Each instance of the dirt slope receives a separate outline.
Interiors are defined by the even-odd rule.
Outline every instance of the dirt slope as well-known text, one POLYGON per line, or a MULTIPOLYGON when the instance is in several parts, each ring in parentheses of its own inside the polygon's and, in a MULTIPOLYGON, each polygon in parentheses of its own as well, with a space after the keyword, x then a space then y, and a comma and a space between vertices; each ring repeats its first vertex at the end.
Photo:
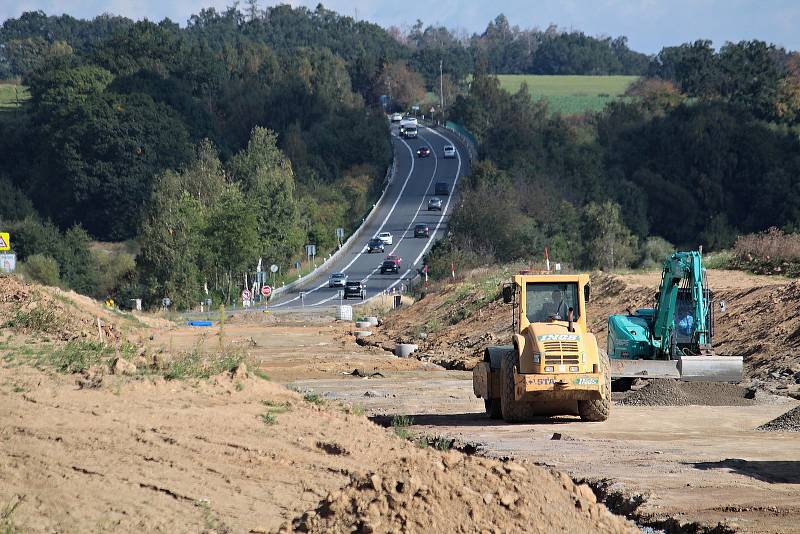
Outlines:
MULTIPOLYGON (((721 354, 744 355, 747 384, 785 395, 800 396, 800 282, 773 277, 756 276, 736 271, 713 270, 708 272, 711 288, 715 291, 717 302, 725 300, 726 312, 716 314, 715 348, 721 354)), ((483 272, 459 284, 445 285, 431 291, 414 305, 387 316, 384 325, 366 343, 391 349, 397 341, 417 343, 420 347, 418 357, 430 360, 452 369, 470 369, 479 361, 485 346, 510 342, 511 326, 511 309, 499 300, 499 284, 490 287, 475 280, 487 275, 483 272)), ((592 297, 589 307, 589 324, 602 347, 606 341, 607 315, 624 312, 626 308, 652 306, 653 296, 660 282, 660 272, 622 275, 596 273, 592 274, 592 297)))
POLYGON ((0 526, 27 532, 101 532, 105 531, 174 532, 267 532, 279 529, 341 532, 371 524, 375 529, 425 533, 433 523, 443 531, 475 531, 482 527, 513 531, 524 525, 535 532, 635 532, 630 523, 609 514, 585 487, 576 487, 568 478, 528 464, 506 463, 420 448, 359 416, 319 405, 318 399, 303 400, 300 395, 265 380, 220 376, 210 381, 188 382, 108 378, 100 389, 77 390, 71 377, 20 368, 0 368, 0 508, 12 511, 0 520, 0 526))

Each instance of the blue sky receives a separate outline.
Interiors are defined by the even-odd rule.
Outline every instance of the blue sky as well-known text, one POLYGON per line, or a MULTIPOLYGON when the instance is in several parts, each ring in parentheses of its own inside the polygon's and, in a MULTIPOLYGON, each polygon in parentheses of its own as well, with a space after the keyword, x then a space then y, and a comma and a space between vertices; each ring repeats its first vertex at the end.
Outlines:
MULTIPOLYGON (((711 39, 717 47, 725 42, 756 38, 778 44, 792 50, 800 49, 800 1, 796 0, 496 0, 489 2, 477 0, 329 0, 323 3, 326 7, 344 14, 373 21, 384 26, 409 26, 419 17, 426 23, 436 23, 470 32, 482 32, 488 22, 502 11, 513 26, 546 28, 551 22, 564 29, 575 28, 592 35, 626 35, 632 48, 651 54, 666 46, 702 38, 711 39)), ((167 17, 183 25, 189 16, 203 7, 225 8, 233 0, 0 0, 0 20, 18 16, 24 11, 41 9, 49 14, 67 13, 84 19, 105 12, 124 15, 134 19, 146 18, 158 20, 167 17)), ((295 0, 287 3, 314 7, 319 0, 307 1, 295 0)))

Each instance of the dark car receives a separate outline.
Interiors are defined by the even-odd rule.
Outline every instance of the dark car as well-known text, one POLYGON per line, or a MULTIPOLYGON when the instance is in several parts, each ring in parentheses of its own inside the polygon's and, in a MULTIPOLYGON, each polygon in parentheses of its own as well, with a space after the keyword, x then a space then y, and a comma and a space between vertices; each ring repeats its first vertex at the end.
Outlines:
POLYGON ((363 282, 359 281, 348 281, 345 285, 343 299, 354 298, 359 298, 362 300, 364 300, 366 293, 366 286, 363 282))
POLYGON ((391 273, 399 273, 400 268, 399 263, 393 260, 386 259, 381 265, 380 270, 380 274, 391 273))
POLYGON ((427 147, 422 147, 417 150, 417 154, 419 158, 429 157, 431 152, 429 148, 427 147))
POLYGON ((414 229, 414 238, 425 238, 430 236, 430 230, 428 225, 424 224, 417 224, 414 229))
POLYGON ((442 199, 436 197, 429 199, 428 206, 428 210, 431 211, 435 210, 442 211, 442 199))
POLYGON ((435 195, 440 196, 448 196, 450 191, 448 182, 437 182, 435 185, 435 195))
POLYGON ((385 245, 382 239, 377 238, 373 238, 368 242, 367 251, 368 253, 379 252, 383 253, 385 250, 385 245))

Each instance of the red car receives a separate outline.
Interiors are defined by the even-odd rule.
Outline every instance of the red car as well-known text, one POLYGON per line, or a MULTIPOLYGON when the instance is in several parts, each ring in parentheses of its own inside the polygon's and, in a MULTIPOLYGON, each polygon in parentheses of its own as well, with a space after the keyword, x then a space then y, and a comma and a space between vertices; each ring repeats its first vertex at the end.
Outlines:
POLYGON ((417 150, 417 154, 419 158, 429 157, 431 152, 429 148, 427 147, 422 147, 417 150))
POLYGON ((393 255, 388 255, 384 260, 384 262, 391 262, 396 264, 399 269, 401 263, 401 259, 399 256, 393 255))

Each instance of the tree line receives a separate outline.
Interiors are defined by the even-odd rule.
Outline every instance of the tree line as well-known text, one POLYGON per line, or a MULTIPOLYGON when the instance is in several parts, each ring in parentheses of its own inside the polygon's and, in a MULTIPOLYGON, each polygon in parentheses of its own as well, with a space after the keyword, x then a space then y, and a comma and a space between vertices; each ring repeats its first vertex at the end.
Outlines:
POLYGON ((27 264, 34 255, 32 269, 50 281, 94 294, 145 294, 151 304, 168 295, 181 306, 199 301, 207 284, 215 298, 230 299, 233 274, 254 269, 259 258, 287 269, 302 253, 304 243, 315 243, 322 254, 335 249, 335 228, 355 229, 380 191, 392 154, 387 122, 376 101, 382 73, 403 47, 377 26, 344 17, 319 7, 315 10, 282 6, 261 10, 252 2, 248 12, 201 10, 184 29, 168 20, 156 23, 105 16, 88 21, 30 13, 5 22, 0 33, 2 69, 20 76, 32 95, 20 110, 0 115, 0 219, 14 231, 18 258, 27 264), (103 257, 88 250, 90 241, 136 241, 137 266, 121 265, 114 288, 98 282, 103 257), (49 233, 55 241, 71 241, 85 256, 85 271, 73 277, 67 254, 36 237, 49 233))
MULTIPOLYGON (((581 268, 614 268, 660 263, 673 246, 717 250, 732 246, 738 235, 776 227, 795 231, 800 224, 800 191, 796 186, 800 168, 800 139, 796 125, 787 115, 765 114, 763 109, 775 109, 777 98, 764 107, 754 104, 776 96, 774 80, 766 76, 750 86, 750 98, 741 100, 716 93, 702 98, 686 94, 670 80, 644 77, 629 90, 630 99, 611 103, 602 112, 574 120, 549 113, 545 101, 532 101, 525 85, 514 95, 502 90, 496 76, 477 74, 468 92, 456 98, 451 117, 471 131, 479 142, 480 159, 464 182, 461 199, 451 221, 449 238, 434 248, 428 259, 433 271, 445 272, 453 260, 466 267, 495 261, 538 260, 549 247, 550 257, 581 268)), ((752 65, 745 63, 742 68, 729 70, 728 87, 752 83, 752 65)), ((748 50, 762 45, 747 42, 728 46, 728 50, 748 50)))

